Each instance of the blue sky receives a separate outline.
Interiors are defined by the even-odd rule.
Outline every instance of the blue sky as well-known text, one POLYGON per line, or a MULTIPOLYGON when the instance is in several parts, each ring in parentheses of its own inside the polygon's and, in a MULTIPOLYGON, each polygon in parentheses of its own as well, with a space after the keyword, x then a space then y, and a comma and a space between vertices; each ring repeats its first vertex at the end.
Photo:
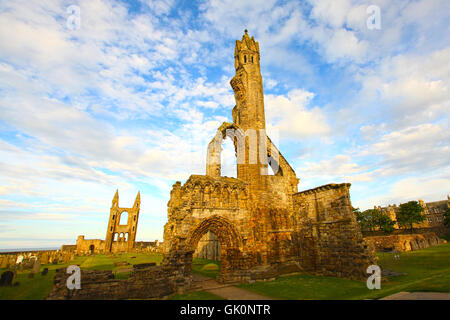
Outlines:
MULTIPOLYGON (((267 125, 280 150, 297 172, 300 191, 331 182, 351 182, 351 202, 362 209, 420 198, 429 201, 444 199, 450 191, 450 144, 449 121, 450 99, 450 3, 446 0, 353 1, 349 0, 286 1, 266 0, 139 1, 73 0, 21 1, 0 1, 0 248, 45 247, 73 243, 81 233, 88 238, 104 238, 111 203, 115 190, 119 189, 121 207, 131 206, 139 189, 143 198, 137 240, 161 240, 171 185, 178 180, 184 181, 192 174, 205 174, 206 145, 224 120, 230 122, 234 99, 229 81, 234 74, 234 44, 247 28, 260 44, 267 125), (369 29, 367 9, 371 4, 380 7, 381 29, 369 29), (72 5, 80 7, 79 28, 69 28, 67 8, 72 5)), ((233 153, 229 141, 224 144, 224 175, 233 176, 233 153)))

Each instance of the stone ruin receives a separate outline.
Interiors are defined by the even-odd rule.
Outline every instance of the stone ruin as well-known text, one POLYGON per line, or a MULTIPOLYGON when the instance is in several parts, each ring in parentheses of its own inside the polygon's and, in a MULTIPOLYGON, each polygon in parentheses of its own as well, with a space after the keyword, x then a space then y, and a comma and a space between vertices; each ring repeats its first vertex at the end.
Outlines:
POLYGON ((235 54, 236 74, 230 82, 235 94, 236 104, 232 111, 233 123, 224 122, 208 146, 206 175, 191 175, 184 185, 177 181, 173 186, 168 204, 168 221, 164 227, 164 260, 161 266, 135 267, 130 278, 125 280, 115 279, 111 271, 81 271, 81 290, 70 290, 65 286, 68 275, 61 269, 55 277, 55 286, 47 299, 106 299, 161 298, 177 292, 181 293, 191 288, 191 272, 193 256, 200 242, 213 239, 204 236, 212 232, 220 245, 215 247, 221 263, 219 282, 250 282, 262 279, 272 279, 282 274, 303 272, 362 280, 367 278, 366 267, 375 263, 374 249, 365 243, 351 205, 349 191, 350 183, 330 184, 304 191, 298 192, 298 179, 295 172, 265 132, 265 121, 263 88, 260 66, 259 44, 246 31, 241 41, 236 41, 235 54), (221 176, 221 144, 229 136, 235 147, 237 159, 237 178, 221 176), (269 166, 274 174, 269 176, 269 166))
POLYGON ((67 278, 71 275, 66 273, 66 269, 58 269, 54 279, 54 286, 46 300, 105 300, 128 299, 161 299, 177 293, 182 294, 191 288, 191 278, 185 276, 185 263, 178 259, 162 266, 158 266, 152 263, 134 265, 130 278, 123 280, 115 279, 112 271, 108 270, 104 271, 92 270, 81 270, 81 289, 77 290, 69 290, 67 287, 67 278))
POLYGON ((447 241, 438 237, 434 232, 427 232, 429 233, 417 234, 402 234, 390 235, 372 236, 364 238, 364 239, 369 245, 373 246, 376 251, 393 252, 402 252, 413 251, 422 249, 441 244, 446 243, 447 241))
POLYGON ((140 191, 137 195, 132 208, 125 208, 119 207, 119 194, 117 190, 112 201, 105 240, 97 239, 87 239, 82 235, 78 236, 76 246, 62 246, 74 251, 79 255, 86 255, 102 253, 145 252, 160 252, 160 244, 157 240, 153 242, 136 241, 137 228, 139 219, 140 205, 140 191))
POLYGON ((191 175, 183 186, 180 181, 174 184, 168 204, 168 221, 164 228, 164 251, 166 259, 171 259, 172 255, 181 256, 186 263, 186 277, 190 271, 193 255, 199 243, 205 240, 205 235, 212 232, 217 238, 220 245, 221 272, 218 280, 223 282, 248 281, 272 278, 280 274, 304 271, 316 274, 361 279, 367 278, 366 268, 375 263, 374 252, 364 241, 351 206, 348 183, 326 185, 298 193, 298 179, 295 172, 265 132, 265 122, 263 84, 260 69, 260 57, 259 44, 245 32, 241 41, 236 41, 235 52, 235 62, 236 74, 230 82, 235 94, 236 105, 232 111, 233 123, 223 123, 208 146, 206 175, 191 175), (221 144, 228 137, 234 143, 237 160, 237 178, 221 176, 221 144), (274 174, 269 176, 269 166, 274 174))

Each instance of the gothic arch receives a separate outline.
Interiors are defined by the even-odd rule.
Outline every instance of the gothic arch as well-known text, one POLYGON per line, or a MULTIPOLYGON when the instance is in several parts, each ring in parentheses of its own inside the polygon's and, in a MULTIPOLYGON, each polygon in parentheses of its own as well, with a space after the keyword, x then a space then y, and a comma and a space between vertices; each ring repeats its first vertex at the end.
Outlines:
POLYGON ((204 219, 193 227, 188 233, 185 244, 185 251, 191 255, 195 250, 201 238, 209 231, 213 232, 217 237, 221 245, 221 275, 225 274, 233 270, 238 270, 242 268, 242 239, 239 233, 233 224, 227 219, 217 215, 212 216, 212 217, 204 219))
POLYGON ((231 222, 227 219, 217 215, 204 219, 193 227, 190 231, 187 237, 186 245, 188 250, 195 250, 196 247, 201 237, 209 231, 212 231, 218 238, 221 244, 225 248, 229 248, 240 249, 242 245, 242 240, 239 233, 231 222))

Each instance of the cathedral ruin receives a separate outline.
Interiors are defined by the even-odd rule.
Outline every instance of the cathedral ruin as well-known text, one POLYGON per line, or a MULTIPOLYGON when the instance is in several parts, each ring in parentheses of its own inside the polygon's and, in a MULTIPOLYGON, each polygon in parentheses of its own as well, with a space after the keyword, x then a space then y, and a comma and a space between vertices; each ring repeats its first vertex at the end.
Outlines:
POLYGON ((76 253, 81 254, 106 253, 129 252, 139 248, 147 247, 154 244, 151 242, 135 242, 141 202, 140 197, 140 191, 137 195, 132 208, 125 208, 119 207, 119 194, 117 190, 112 201, 105 240, 97 239, 85 239, 83 235, 78 236, 76 246, 76 253))
MULTIPOLYGON (((298 193, 298 179, 295 172, 266 133, 263 88, 263 82, 260 70, 260 51, 258 42, 245 31, 241 41, 237 40, 234 53, 236 74, 230 81, 235 96, 236 104, 232 111, 233 123, 224 122, 208 146, 206 175, 191 175, 183 186, 180 181, 174 184, 168 204, 168 221, 164 228, 164 242, 165 264, 178 264, 189 274, 193 256, 200 242, 217 239, 220 245, 209 251, 220 254, 221 272, 218 280, 224 282, 270 279, 282 274, 304 271, 316 274, 359 279, 367 278, 366 268, 375 263, 373 252, 365 243, 351 206, 348 183, 325 185, 298 193), (237 160, 237 178, 221 176, 221 145, 225 138, 230 138, 234 144, 237 160), (274 174, 269 176, 269 165, 274 174)), ((196 255, 202 256, 198 249, 196 255)))

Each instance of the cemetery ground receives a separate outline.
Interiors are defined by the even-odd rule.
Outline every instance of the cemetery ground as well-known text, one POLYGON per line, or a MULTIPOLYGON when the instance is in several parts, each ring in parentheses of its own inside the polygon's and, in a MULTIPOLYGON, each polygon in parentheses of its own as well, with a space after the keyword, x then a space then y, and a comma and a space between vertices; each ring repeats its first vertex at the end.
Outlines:
MULTIPOLYGON (((236 287, 246 289, 258 294, 275 299, 284 299, 288 300, 297 299, 317 299, 340 300, 379 299, 402 291, 413 292, 450 292, 450 242, 420 250, 400 253, 377 253, 378 264, 381 268, 402 275, 388 276, 382 276, 381 289, 369 290, 365 282, 332 277, 319 276, 303 273, 292 275, 282 276, 272 281, 262 281, 249 284, 241 284, 236 287)), ((175 296, 171 299, 209 299, 207 296, 208 292, 194 292, 175 296)), ((193 265, 193 273, 200 272, 205 276, 209 276, 201 271, 200 265, 196 266, 197 272, 193 265)), ((213 263, 205 260, 204 263, 213 263)))
MULTIPOLYGON (((279 277, 275 280, 236 285, 238 287, 274 299, 377 299, 404 291, 413 292, 417 291, 442 292, 450 292, 450 242, 420 250, 401 253, 378 253, 378 264, 382 269, 401 274, 393 276, 382 276, 381 290, 369 290, 364 282, 332 277, 316 276, 304 273, 279 277)), ((56 269, 66 267, 73 264, 78 264, 83 269, 106 270, 113 270, 116 278, 123 279, 128 277, 134 264, 154 262, 161 263, 163 258, 161 254, 151 253, 126 253, 112 256, 104 255, 82 256, 78 257, 66 264, 50 264, 41 266, 41 273, 44 268, 50 269, 47 275, 35 274, 33 278, 29 278, 30 271, 19 272, 12 282, 19 282, 19 286, 0 287, 0 299, 6 300, 17 299, 32 299, 37 300, 44 299, 51 290, 56 269), (128 266, 116 266, 114 263, 128 261, 128 266)), ((215 278, 220 271, 220 263, 203 259, 194 259, 191 273, 206 277, 215 278)), ((181 295, 175 295, 170 299, 181 300, 206 300, 221 299, 220 297, 204 290, 200 290, 181 295)), ((0 269, 0 273, 6 270, 0 269)))

